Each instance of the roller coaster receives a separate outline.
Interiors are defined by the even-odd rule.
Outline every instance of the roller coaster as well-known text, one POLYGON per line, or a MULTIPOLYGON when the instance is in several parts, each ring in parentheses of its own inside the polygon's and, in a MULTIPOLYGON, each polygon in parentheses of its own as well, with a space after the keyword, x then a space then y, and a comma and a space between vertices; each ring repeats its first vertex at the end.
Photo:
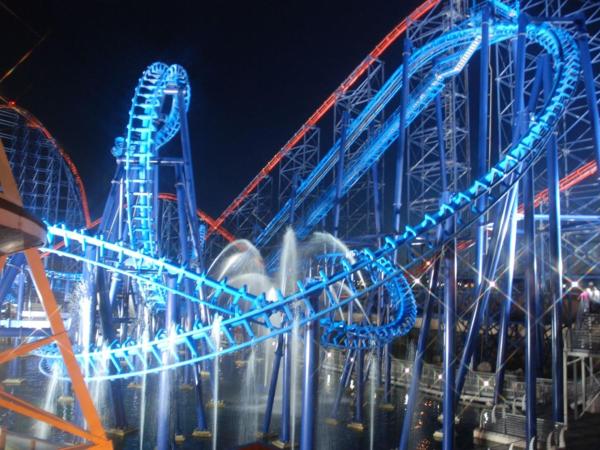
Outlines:
MULTIPOLYGON (((454 448, 454 415, 477 346, 497 327, 496 401, 500 403, 512 304, 517 304, 515 279, 523 280, 527 405, 524 423, 527 447, 536 443, 536 377, 540 370, 535 352, 542 347, 546 334, 543 323, 550 322, 551 369, 553 376, 553 420, 557 431, 565 422, 561 304, 565 279, 588 281, 596 276, 597 233, 588 212, 597 207, 595 174, 600 160, 600 126, 594 66, 600 44, 595 33, 600 9, 589 1, 573 12, 560 2, 482 2, 470 8, 460 1, 427 0, 389 34, 302 127, 219 218, 212 219, 197 209, 187 113, 192 96, 185 68, 156 62, 145 70, 136 87, 124 136, 116 139, 112 151, 117 167, 101 219, 92 222, 80 177, 64 151, 59 151, 62 166, 69 168, 70 193, 82 208, 65 207, 65 212, 82 211, 81 217, 58 217, 27 205, 48 224, 48 244, 41 249, 66 299, 69 295, 68 273, 82 281, 92 306, 80 314, 76 357, 87 381, 110 381, 113 389, 121 389, 120 381, 192 366, 197 377, 202 363, 270 341, 279 343, 272 378, 276 387, 280 358, 287 358, 285 338, 295 329, 306 330, 306 366, 316 372, 317 345, 308 345, 318 334, 320 346, 347 354, 340 384, 346 383, 355 360, 370 351, 381 356, 385 401, 389 401, 392 344, 418 327, 418 347, 400 447, 406 447, 437 290, 444 292, 437 308, 443 336, 443 449, 454 448), (271 270, 285 257, 275 244, 290 226, 300 241, 325 228, 351 243, 353 249, 326 262, 310 261, 311 269, 291 288, 259 292, 212 273, 205 263, 236 237, 249 240, 266 255, 266 267, 271 270), (382 167, 386 159, 395 161, 392 226, 387 235, 381 215, 384 191, 382 167), (466 76, 477 66, 481 68, 477 78, 477 137, 459 122, 469 120, 462 112, 474 106, 466 76), (402 61, 385 80, 381 74, 385 50, 405 32, 402 61), (334 107, 333 144, 321 156, 318 123, 334 107), (560 192, 564 190, 572 193, 570 216, 586 213, 561 232, 560 192), (266 207, 266 192, 274 186, 272 172, 279 170, 277 208, 266 207), (471 315, 463 345, 456 345, 457 316, 471 315), (349 224, 359 196, 366 206, 358 212, 367 223, 358 231, 349 224), (180 155, 163 157, 160 149, 180 136, 180 155), (480 338, 482 322, 499 293, 497 320, 490 320, 480 338), (474 279, 472 292, 459 302, 459 279, 474 279), (536 227, 541 206, 547 204, 547 230, 536 227), (570 244, 583 240, 594 248, 584 255, 570 244), (543 302, 538 284, 547 279, 549 300, 543 302), (125 326, 129 309, 135 310, 138 319, 125 326), (550 255, 544 263, 535 246, 550 255), (160 192, 170 182, 176 193, 160 192), (569 174, 559 181, 559 170, 569 174)), ((37 351, 40 371, 51 378, 61 357, 58 348, 49 346, 37 351)), ((16 255, 0 281, 2 296, 23 297, 10 289, 22 263, 16 255)), ((302 416, 301 449, 314 448, 314 427, 302 416)), ((43 128, 32 116, 12 105, 1 110, 12 111, 43 128)), ((264 431, 268 432, 274 390, 272 386, 264 431)), ((303 412, 310 416, 312 400, 305 396, 303 412)), ((316 389, 307 374, 303 390, 316 389)), ((197 427, 207 429, 203 411, 197 427)), ((289 443, 289 430, 282 430, 282 440, 289 443)))

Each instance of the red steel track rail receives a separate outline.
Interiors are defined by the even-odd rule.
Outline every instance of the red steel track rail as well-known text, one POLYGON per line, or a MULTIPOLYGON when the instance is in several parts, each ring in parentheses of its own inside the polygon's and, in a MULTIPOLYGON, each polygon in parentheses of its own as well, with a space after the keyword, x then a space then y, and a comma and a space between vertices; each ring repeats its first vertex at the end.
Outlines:
POLYGON ((268 175, 302 138, 333 106, 341 95, 345 93, 368 69, 384 52, 393 42, 406 31, 410 23, 416 21, 440 3, 442 0, 426 0, 382 39, 368 55, 341 84, 309 118, 301 127, 260 171, 244 189, 215 221, 215 228, 220 227, 223 223, 245 200, 257 187, 262 180, 268 175))

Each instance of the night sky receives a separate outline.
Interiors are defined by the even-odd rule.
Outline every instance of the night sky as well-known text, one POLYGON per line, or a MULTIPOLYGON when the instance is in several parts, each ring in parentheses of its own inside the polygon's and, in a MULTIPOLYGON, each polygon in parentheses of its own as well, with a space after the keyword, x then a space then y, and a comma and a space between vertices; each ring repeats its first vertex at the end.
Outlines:
POLYGON ((155 61, 183 64, 191 78, 192 93, 189 119, 199 206, 216 217, 304 121, 381 39, 420 2, 380 0, 358 1, 258 1, 248 2, 212 1, 30 1, 0 1, 3 31, 0 72, 4 73, 45 35, 28 60, 0 85, 0 95, 15 101, 38 117, 72 157, 81 172, 90 200, 93 216, 100 215, 115 165, 110 149, 115 137, 123 135, 134 87, 145 67, 155 61))

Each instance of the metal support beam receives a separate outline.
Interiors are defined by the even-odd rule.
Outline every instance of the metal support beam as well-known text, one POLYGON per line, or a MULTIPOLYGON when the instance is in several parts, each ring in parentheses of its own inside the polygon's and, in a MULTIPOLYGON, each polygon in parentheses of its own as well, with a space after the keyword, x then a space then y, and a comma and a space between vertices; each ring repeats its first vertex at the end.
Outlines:
MULTIPOLYGON (((96 287, 99 298, 99 313, 104 344, 109 345, 116 339, 113 321, 112 302, 108 291, 106 288, 106 275, 104 269, 96 268, 96 287)), ((116 428, 124 430, 127 426, 122 381, 120 380, 111 380, 110 385, 115 423, 116 428)), ((113 364, 108 364, 110 373, 112 374, 116 373, 116 369, 113 364)))
MULTIPOLYGON (((308 323, 305 327, 304 356, 304 370, 303 391, 301 425, 300 450, 311 450, 316 448, 316 433, 315 433, 318 403, 317 399, 318 385, 319 345, 319 325, 317 320, 308 323)), ((316 313, 318 310, 318 297, 311 298, 311 304, 316 313)))
POLYGON ((416 356, 411 375, 411 381, 408 393, 408 401, 405 412, 400 440, 399 450, 407 450, 412 427, 414 411, 419 391, 419 386, 421 379, 425 353, 427 346, 427 342, 433 310, 433 303, 432 298, 437 287, 440 264, 439 257, 433 264, 428 284, 428 290, 425 302, 423 308, 421 328, 419 334, 416 356))
POLYGON ((342 395, 348 383, 349 378, 353 368, 354 362, 354 351, 350 350, 346 356, 346 357, 339 383, 337 387, 331 414, 331 419, 337 420, 338 416, 338 413, 342 395))
POLYGON ((273 366, 267 401, 262 433, 264 437, 268 436, 270 427, 271 420, 277 385, 283 350, 283 337, 281 334, 278 338, 277 347, 274 356, 273 366))
POLYGON ((349 120, 349 115, 348 111, 344 111, 342 117, 342 125, 339 150, 338 151, 338 158, 336 172, 336 191, 334 215, 334 221, 333 232, 334 236, 338 237, 339 233, 340 218, 341 208, 342 192, 344 177, 344 170, 346 147, 346 137, 349 120))
MULTIPOLYGON (((454 423, 456 402, 455 379, 455 344, 456 310, 456 239, 452 239, 447 245, 444 251, 445 278, 444 283, 444 339, 443 372, 444 381, 443 392, 443 450, 453 450, 454 446, 454 423)), ((454 223, 450 222, 446 224, 446 233, 451 236, 454 232, 454 223)))
POLYGON ((405 157, 406 149, 406 135, 407 113, 408 103, 410 99, 409 72, 409 65, 411 53, 411 41, 406 37, 403 44, 402 75, 402 85, 400 99, 399 130, 395 162, 395 179, 393 205, 394 231, 396 235, 400 235, 401 219, 401 214, 403 195, 405 157))
MULTIPOLYGON (((558 153, 556 138, 554 132, 548 141, 546 149, 547 155, 547 172, 549 203, 549 240, 550 262, 550 277, 549 281, 552 317, 552 401, 553 420, 556 425, 564 422, 563 411, 563 390, 564 386, 563 367, 562 310, 562 300, 563 296, 562 285, 563 271, 561 249, 561 211, 559 189, 558 153)), ((547 99, 552 88, 552 73, 551 60, 549 56, 544 56, 543 62, 544 70, 544 92, 547 99)))
MULTIPOLYGON (((479 179, 484 176, 487 171, 488 161, 487 162, 488 138, 488 124, 489 70, 490 49, 489 40, 489 7, 486 2, 482 8, 481 31, 480 68, 479 75, 480 81, 478 131, 477 155, 475 177, 479 179)), ((479 216, 476 232, 475 252, 476 256, 475 260, 476 280, 475 278, 474 292, 480 291, 483 282, 484 262, 484 256, 486 252, 486 231, 485 233, 486 214, 479 216)), ((486 207, 486 200, 483 195, 476 201, 476 207, 478 211, 483 211, 486 207)), ((479 341, 479 333, 476 334, 474 347, 477 347, 477 341, 479 341)), ((485 318, 485 306, 482 313, 485 318)))
MULTIPOLYGON (((494 394, 494 404, 499 404, 504 386, 504 379, 506 363, 506 351, 508 344, 508 326, 510 318, 510 312, 512 304, 512 297, 515 263, 517 224, 517 195, 514 195, 510 219, 509 239, 506 251, 507 270, 503 278, 503 287, 502 292, 505 297, 501 300, 500 323, 495 378, 496 378, 494 394)), ((518 193, 518 182, 512 189, 518 193)))
MULTIPOLYGON (((171 399, 171 383, 172 375, 170 371, 164 371, 160 373, 158 397, 159 396, 157 416, 157 450, 170 450, 172 446, 172 439, 170 433, 171 399)), ((165 313, 165 328, 169 334, 175 333, 175 328, 177 324, 176 313, 176 298, 174 293, 169 291, 167 295, 167 303, 165 313)), ((163 352, 163 364, 168 364, 168 360, 172 357, 170 352, 163 352)), ((175 277, 169 277, 168 284, 171 289, 175 288, 175 277)))
POLYGON ((364 379, 363 375, 364 371, 364 353, 362 349, 358 349, 356 353, 355 376, 356 383, 355 400, 355 408, 353 422, 357 424, 362 424, 363 420, 363 413, 362 408, 364 400, 364 379))
POLYGON ((294 395, 291 391, 291 370, 292 362, 291 339, 290 333, 285 333, 283 339, 283 368, 282 381, 283 385, 282 396, 282 407, 281 430, 279 440, 284 443, 289 443, 291 438, 291 395, 294 395))
MULTIPOLYGON (((399 450, 407 450, 412 426, 414 411, 417 399, 421 377, 431 320, 434 311, 432 298, 438 285, 438 281, 441 259, 437 258, 432 267, 429 279, 425 303, 423 307, 422 319, 422 323, 419 335, 415 360, 412 370, 412 375, 411 382, 408 393, 408 401, 403 421, 403 425, 400 440, 399 450)), ((442 107, 441 94, 435 97, 435 107, 437 127, 437 132, 440 161, 440 179, 442 195, 441 202, 446 201, 448 196, 448 185, 446 164, 445 157, 445 139, 443 113, 442 107)), ((441 242, 443 231, 441 224, 438 229, 437 242, 441 242)))
MULTIPOLYGON (((593 142, 597 167, 600 167, 600 119, 598 109, 598 105, 597 94, 595 88, 594 76, 592 64, 592 60, 589 47, 589 43, 590 37, 587 31, 585 21, 585 17, 578 18, 579 32, 578 41, 581 59, 581 63, 585 88, 588 107, 593 135, 593 142)), ((595 175, 600 177, 600 171, 595 175)))

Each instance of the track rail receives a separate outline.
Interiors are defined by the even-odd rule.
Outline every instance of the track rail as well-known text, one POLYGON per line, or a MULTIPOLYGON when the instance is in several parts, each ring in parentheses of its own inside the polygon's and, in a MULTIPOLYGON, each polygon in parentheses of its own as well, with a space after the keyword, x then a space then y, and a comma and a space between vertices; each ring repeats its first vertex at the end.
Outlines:
POLYGON ((316 110, 301 127, 259 172, 243 190, 215 221, 215 227, 220 227, 228 217, 232 215, 247 199, 250 194, 256 190, 259 185, 279 164, 283 159, 336 103, 338 99, 346 93, 381 55, 406 31, 411 22, 417 21, 439 4, 442 0, 427 0, 419 6, 405 19, 383 38, 367 56, 326 100, 316 110))
MULTIPOLYGON (((248 293, 246 289, 232 287, 224 280, 215 280, 204 274, 196 274, 145 253, 62 227, 49 226, 49 233, 64 240, 67 246, 64 251, 47 248, 43 250, 85 261, 83 248, 95 246, 103 262, 86 261, 134 277, 141 283, 153 284, 155 288, 204 304, 214 319, 212 325, 196 324, 190 331, 177 328, 160 331, 147 342, 115 342, 111 346, 82 352, 77 356, 89 379, 113 379, 170 369, 238 350, 290 331, 295 320, 299 325, 318 320, 323 330, 322 345, 343 348, 368 348, 380 345, 410 330, 416 317, 414 298, 401 270, 391 264, 389 258, 401 246, 409 244, 418 238, 425 238, 441 225, 452 219, 457 225, 456 232, 443 238, 440 245, 455 237, 470 226, 505 196, 518 180, 544 152, 546 142, 575 90, 580 70, 578 49, 574 37, 567 31, 545 23, 527 26, 527 39, 541 46, 552 57, 554 72, 553 89, 546 104, 531 120, 527 131, 519 142, 486 174, 467 189, 453 195, 434 213, 426 215, 418 224, 406 227, 400 235, 385 238, 383 246, 375 251, 368 249, 356 251, 354 263, 342 258, 340 269, 331 276, 321 272, 317 278, 306 283, 299 283, 297 292, 286 296, 277 291, 276 301, 269 301, 265 294, 257 296, 248 293), (391 322, 378 326, 367 324, 349 324, 337 316, 343 307, 370 294, 381 287, 385 288, 392 313, 391 322), (337 283, 346 283, 351 291, 344 298, 329 294, 329 289, 337 283), (213 339, 217 327, 227 344, 223 349, 217 348, 213 339), (187 282, 192 282, 194 295, 188 294, 182 285, 187 282), (361 274, 369 274, 369 283, 356 283, 361 274), (486 198, 487 209, 477 209, 479 198, 486 198), (201 340, 209 350, 201 354, 196 350, 201 340), (113 364, 117 373, 110 375, 105 364, 113 364), (255 332, 257 326, 266 330, 262 335, 255 332), (313 307, 315 298, 319 298, 319 309, 313 307), (170 352, 171 358, 162 358, 163 352, 170 352)), ((418 115, 443 87, 445 79, 459 72, 477 49, 480 30, 476 16, 466 24, 428 43, 413 54, 411 65, 423 64, 450 53, 456 57, 444 59, 446 65, 434 64, 431 74, 412 97, 409 118, 418 115)), ((349 178, 353 179, 386 148, 398 132, 397 127, 384 126, 350 171, 349 178)), ((512 22, 497 21, 491 27, 492 44, 516 37, 518 27, 512 22)), ((41 362, 41 369, 48 374, 49 361, 59 356, 46 352, 41 362)))

